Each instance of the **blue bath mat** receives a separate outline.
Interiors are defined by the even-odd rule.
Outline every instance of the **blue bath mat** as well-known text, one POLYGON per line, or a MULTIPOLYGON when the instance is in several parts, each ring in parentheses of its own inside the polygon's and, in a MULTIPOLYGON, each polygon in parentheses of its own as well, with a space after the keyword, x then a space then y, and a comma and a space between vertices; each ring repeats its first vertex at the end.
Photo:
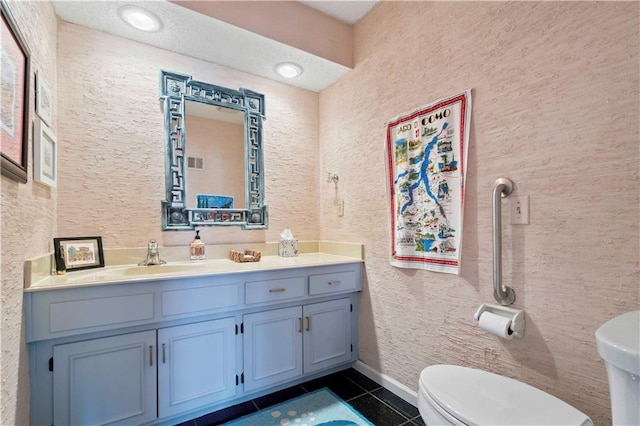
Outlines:
POLYGON ((375 426, 325 387, 318 390, 256 412, 224 424, 224 426, 375 426))

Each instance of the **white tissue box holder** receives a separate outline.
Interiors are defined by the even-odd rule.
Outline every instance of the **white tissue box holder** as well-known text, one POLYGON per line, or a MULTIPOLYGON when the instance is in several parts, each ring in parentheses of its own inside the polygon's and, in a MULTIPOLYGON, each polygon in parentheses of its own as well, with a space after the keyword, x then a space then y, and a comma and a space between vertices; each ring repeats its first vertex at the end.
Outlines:
POLYGON ((474 315, 475 321, 479 321, 483 312, 488 312, 508 318, 511 320, 511 324, 509 328, 515 337, 521 338, 524 336, 525 322, 524 311, 522 310, 494 304, 482 304, 474 315))
POLYGON ((297 243, 299 242, 295 239, 281 239, 279 244, 279 248, 278 255, 282 257, 293 257, 297 256, 298 250, 297 243))

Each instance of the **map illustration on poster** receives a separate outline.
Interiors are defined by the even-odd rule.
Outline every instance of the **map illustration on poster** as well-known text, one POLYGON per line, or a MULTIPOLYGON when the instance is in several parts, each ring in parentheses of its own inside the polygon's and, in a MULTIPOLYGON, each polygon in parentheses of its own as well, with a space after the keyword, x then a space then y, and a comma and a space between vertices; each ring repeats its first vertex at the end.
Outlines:
POLYGON ((467 158, 471 104, 471 91, 467 90, 461 94, 434 102, 410 113, 396 117, 387 123, 386 154, 391 231, 391 264, 398 267, 422 269, 455 274, 459 274, 463 216, 465 174, 467 158))

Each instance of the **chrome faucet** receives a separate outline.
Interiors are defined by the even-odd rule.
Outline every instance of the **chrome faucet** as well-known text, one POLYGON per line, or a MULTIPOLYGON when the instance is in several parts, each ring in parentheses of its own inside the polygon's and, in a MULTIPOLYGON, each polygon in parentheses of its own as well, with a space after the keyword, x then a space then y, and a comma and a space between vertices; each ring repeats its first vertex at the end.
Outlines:
POLYGON ((158 244, 156 240, 150 240, 148 244, 148 250, 146 259, 138 264, 138 266, 146 266, 166 264, 166 261, 160 259, 159 251, 158 248, 158 244))

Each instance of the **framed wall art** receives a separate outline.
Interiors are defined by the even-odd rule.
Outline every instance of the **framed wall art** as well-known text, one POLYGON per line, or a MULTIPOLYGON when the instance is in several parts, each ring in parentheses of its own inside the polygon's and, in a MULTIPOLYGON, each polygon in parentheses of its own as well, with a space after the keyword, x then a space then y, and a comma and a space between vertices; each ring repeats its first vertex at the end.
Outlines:
POLYGON ((52 187, 57 187, 57 140, 55 135, 41 119, 36 119, 34 126, 34 180, 52 187))
POLYGON ((0 79, 0 97, 2 101, 0 111, 0 123, 1 173, 21 183, 27 183, 29 111, 30 52, 5 2, 0 2, 1 16, 0 41, 1 50, 0 79))
POLYGON ((74 271, 86 269, 104 267, 104 257, 101 237, 73 237, 69 238, 54 238, 54 250, 57 266, 62 259, 67 271, 74 271))
POLYGON ((36 112, 48 127, 52 125, 52 110, 53 112, 51 90, 46 82, 40 73, 36 73, 35 77, 36 81, 36 112))

